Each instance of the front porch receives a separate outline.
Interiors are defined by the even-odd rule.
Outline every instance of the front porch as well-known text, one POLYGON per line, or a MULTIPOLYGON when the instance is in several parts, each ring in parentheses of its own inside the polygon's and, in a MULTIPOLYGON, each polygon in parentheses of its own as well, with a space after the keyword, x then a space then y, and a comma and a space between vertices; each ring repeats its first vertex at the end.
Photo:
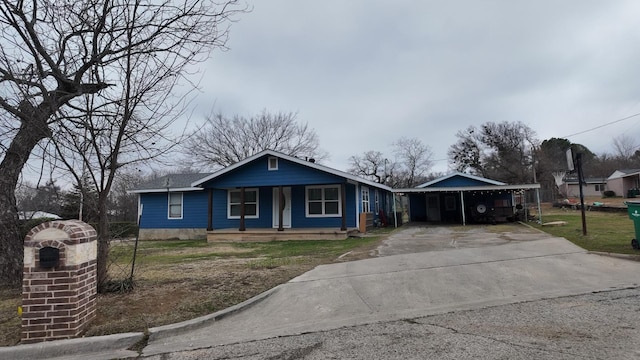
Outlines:
POLYGON ((338 228, 305 228, 291 229, 287 228, 280 231, 276 228, 260 228, 248 229, 241 231, 236 228, 230 228, 226 229, 216 229, 207 231, 207 242, 214 242, 236 241, 259 242, 277 241, 300 240, 343 240, 349 237, 353 233, 358 233, 358 229, 353 228, 345 230, 338 228))

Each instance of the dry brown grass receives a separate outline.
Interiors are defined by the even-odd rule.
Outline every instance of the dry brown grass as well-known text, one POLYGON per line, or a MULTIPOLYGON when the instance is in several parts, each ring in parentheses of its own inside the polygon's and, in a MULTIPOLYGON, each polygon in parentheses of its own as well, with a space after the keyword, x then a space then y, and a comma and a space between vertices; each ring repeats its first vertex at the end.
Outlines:
MULTIPOLYGON (((149 328, 190 319, 224 309, 239 303, 287 281, 321 264, 342 261, 350 261, 367 258, 382 240, 383 236, 363 241, 355 240, 347 255, 338 259, 334 252, 310 251, 302 255, 268 257, 252 248, 240 248, 231 244, 200 244, 194 247, 156 248, 152 246, 143 246, 140 250, 140 260, 136 272, 134 289, 126 293, 99 294, 96 318, 86 331, 85 336, 93 336, 133 331, 142 332, 149 328)), ((21 295, 19 290, 2 290, 0 294, 0 346, 11 346, 20 342, 20 318, 17 313, 21 295)), ((341 242, 327 242, 333 248, 341 242)))

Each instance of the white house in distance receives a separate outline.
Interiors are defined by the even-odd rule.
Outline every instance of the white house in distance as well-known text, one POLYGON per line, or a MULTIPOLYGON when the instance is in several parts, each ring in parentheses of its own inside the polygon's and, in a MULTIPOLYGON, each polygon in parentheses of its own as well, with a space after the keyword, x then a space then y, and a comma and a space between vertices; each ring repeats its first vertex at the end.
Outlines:
POLYGON ((640 169, 620 169, 622 170, 617 170, 607 178, 607 190, 611 190, 615 192, 616 196, 631 197, 630 195, 636 196, 640 195, 639 191, 640 187, 640 169))
MULTIPOLYGON (((583 188, 583 192, 585 196, 603 196, 604 192, 608 190, 614 192, 616 196, 624 197, 624 198, 640 196, 640 169, 621 169, 616 171, 607 178, 588 178, 584 179, 585 184, 583 188)), ((559 187, 559 192, 568 198, 579 197, 579 183, 577 177, 565 177, 559 187)))
MULTIPOLYGON (((609 190, 607 186, 607 178, 586 178, 584 180, 585 184, 583 188, 583 192, 584 196, 602 196, 605 190, 609 190)), ((568 198, 579 197, 580 191, 578 178, 565 178, 563 182, 559 187, 559 192, 568 198)))

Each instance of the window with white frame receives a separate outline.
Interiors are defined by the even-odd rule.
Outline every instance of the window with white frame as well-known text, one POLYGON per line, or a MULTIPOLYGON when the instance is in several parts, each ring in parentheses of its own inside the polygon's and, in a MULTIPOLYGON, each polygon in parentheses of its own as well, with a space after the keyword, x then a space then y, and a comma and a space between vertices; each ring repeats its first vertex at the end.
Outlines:
POLYGON ((605 191, 605 185, 603 184, 595 184, 595 191, 601 191, 599 192, 605 191))
POLYGON ((327 185, 323 186, 306 186, 306 217, 333 217, 342 216, 341 203, 341 191, 339 185, 327 185))
MULTIPOLYGON (((259 194, 258 189, 245 189, 244 200, 245 218, 259 218, 259 194)), ((240 189, 235 189, 231 190, 228 190, 228 218, 233 219, 240 218, 241 210, 242 195, 240 189)))
POLYGON ((168 193, 168 219, 182 219, 183 215, 183 193, 179 192, 174 193, 168 193))
POLYGON ((362 197, 362 212, 366 213, 370 212, 370 204, 369 189, 366 187, 362 187, 361 193, 362 197))
POLYGON ((268 160, 268 170, 272 171, 274 170, 278 170, 278 158, 276 157, 269 157, 268 160))

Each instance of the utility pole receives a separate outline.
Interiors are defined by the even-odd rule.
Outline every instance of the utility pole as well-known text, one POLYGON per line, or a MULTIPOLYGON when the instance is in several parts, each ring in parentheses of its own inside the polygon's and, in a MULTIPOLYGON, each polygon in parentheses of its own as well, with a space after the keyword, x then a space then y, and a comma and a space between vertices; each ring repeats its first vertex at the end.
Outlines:
POLYGON ((587 230, 585 210, 584 201, 583 187, 584 181, 582 166, 582 153, 576 153, 576 163, 578 175, 579 187, 580 198, 581 206, 582 226, 582 230, 583 236, 587 236, 587 230))

